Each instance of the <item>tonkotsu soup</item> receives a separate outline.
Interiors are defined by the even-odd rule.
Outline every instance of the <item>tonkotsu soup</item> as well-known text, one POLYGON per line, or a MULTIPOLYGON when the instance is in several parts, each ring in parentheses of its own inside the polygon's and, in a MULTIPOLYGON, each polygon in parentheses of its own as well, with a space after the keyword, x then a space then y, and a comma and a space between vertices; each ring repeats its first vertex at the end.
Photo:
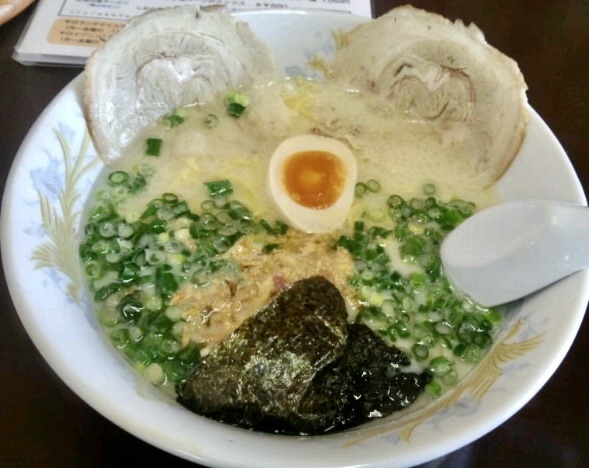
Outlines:
POLYGON ((471 179, 467 156, 445 151, 438 134, 419 122, 398 118, 392 125, 382 119, 369 95, 346 92, 335 83, 288 78, 265 87, 240 90, 230 96, 245 101, 242 115, 228 115, 227 94, 208 105, 179 109, 148 129, 116 164, 108 168, 96 184, 95 195, 87 209, 86 237, 80 248, 90 289, 94 295, 99 320, 110 340, 145 377, 168 392, 187 380, 209 354, 283 289, 304 278, 320 274, 337 286, 345 299, 349 322, 364 323, 388 345, 396 346, 410 357, 412 371, 431 373, 431 380, 424 386, 426 398, 434 398, 451 388, 488 351, 501 314, 479 307, 468 298, 456 295, 443 275, 439 255, 440 242, 451 229, 477 209, 495 202, 493 188, 481 189, 471 179), (302 134, 328 135, 348 144, 358 163, 355 197, 344 225, 329 234, 304 233, 287 225, 268 189, 268 163, 273 151, 286 138, 302 134))

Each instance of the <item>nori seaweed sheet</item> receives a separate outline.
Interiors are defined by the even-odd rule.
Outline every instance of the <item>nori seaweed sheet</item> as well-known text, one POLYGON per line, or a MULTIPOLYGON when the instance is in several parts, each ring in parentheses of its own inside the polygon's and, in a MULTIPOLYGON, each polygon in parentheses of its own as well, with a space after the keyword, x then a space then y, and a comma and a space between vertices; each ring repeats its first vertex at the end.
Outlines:
POLYGON ((412 404, 431 377, 427 374, 402 373, 399 368, 409 364, 409 358, 397 348, 387 346, 381 338, 364 325, 348 323, 344 299, 334 285, 322 277, 313 277, 298 282, 249 319, 204 359, 194 375, 176 388, 179 402, 198 414, 243 428, 266 432, 299 435, 316 435, 352 427, 375 417, 383 416, 412 404))

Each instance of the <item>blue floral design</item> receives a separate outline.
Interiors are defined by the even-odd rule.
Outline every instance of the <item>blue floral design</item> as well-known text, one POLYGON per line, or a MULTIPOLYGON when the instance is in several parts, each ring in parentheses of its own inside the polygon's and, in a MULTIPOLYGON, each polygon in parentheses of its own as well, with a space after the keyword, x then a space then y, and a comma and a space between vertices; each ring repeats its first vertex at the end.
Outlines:
POLYGON ((49 165, 45 168, 34 169, 30 173, 35 189, 46 196, 53 201, 57 200, 64 189, 63 171, 61 167, 62 165, 57 159, 53 158, 49 160, 49 165))

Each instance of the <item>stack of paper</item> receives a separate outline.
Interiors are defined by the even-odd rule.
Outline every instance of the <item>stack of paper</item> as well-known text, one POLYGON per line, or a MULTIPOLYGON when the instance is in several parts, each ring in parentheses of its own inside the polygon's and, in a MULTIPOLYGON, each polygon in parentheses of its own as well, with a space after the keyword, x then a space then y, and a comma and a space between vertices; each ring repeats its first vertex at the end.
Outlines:
POLYGON ((313 9, 335 11, 363 16, 372 17, 372 6, 370 0, 141 0, 40 0, 28 25, 15 48, 14 59, 24 64, 54 64, 82 66, 95 48, 123 27, 126 21, 151 9, 191 4, 203 7, 214 5, 224 5, 228 11, 266 9, 313 9))

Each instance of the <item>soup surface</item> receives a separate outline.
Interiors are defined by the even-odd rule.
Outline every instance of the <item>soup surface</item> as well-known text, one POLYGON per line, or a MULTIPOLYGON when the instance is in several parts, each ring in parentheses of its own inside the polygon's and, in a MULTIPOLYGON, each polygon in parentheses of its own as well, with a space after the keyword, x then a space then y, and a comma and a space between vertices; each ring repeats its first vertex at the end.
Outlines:
POLYGON ((267 85, 238 91, 248 101, 238 115, 229 115, 225 94, 210 104, 179 109, 151 127, 96 183, 95 196, 86 210, 86 235, 80 249, 99 319, 111 341, 150 381, 171 392, 197 369, 200 362, 267 303, 298 280, 321 275, 336 286, 344 298, 349 322, 363 323, 411 358, 410 370, 432 374, 426 392, 435 398, 451 387, 487 352, 500 319, 499 312, 479 307, 469 299, 455 294, 443 274, 438 251, 445 234, 476 210, 496 202, 493 188, 482 188, 473 180, 474 162, 427 123, 381 109, 378 100, 368 93, 353 93, 334 82, 317 82, 304 79, 283 79, 267 85), (278 145, 287 138, 302 134, 322 135, 344 142, 355 155, 358 171, 354 201, 344 225, 332 232, 319 234, 302 232, 287 225, 268 187, 270 157, 278 145))

